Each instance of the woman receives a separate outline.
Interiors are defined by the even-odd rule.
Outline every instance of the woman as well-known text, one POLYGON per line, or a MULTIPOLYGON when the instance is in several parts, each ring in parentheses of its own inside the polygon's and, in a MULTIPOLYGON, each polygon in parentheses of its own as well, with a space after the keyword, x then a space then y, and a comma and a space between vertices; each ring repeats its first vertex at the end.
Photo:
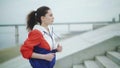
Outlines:
POLYGON ((22 45, 20 50, 23 57, 29 59, 29 61, 32 67, 35 68, 53 68, 55 63, 55 53, 57 52, 61 52, 62 50, 62 46, 60 46, 60 45, 56 43, 55 39, 54 35, 55 37, 54 31, 53 33, 53 28, 48 25, 51 25, 53 22, 54 18, 52 12, 50 8, 45 6, 43 6, 39 8, 38 7, 37 11, 33 11, 28 15, 27 20, 27 28, 29 32, 28 38, 25 41, 23 45, 22 45))

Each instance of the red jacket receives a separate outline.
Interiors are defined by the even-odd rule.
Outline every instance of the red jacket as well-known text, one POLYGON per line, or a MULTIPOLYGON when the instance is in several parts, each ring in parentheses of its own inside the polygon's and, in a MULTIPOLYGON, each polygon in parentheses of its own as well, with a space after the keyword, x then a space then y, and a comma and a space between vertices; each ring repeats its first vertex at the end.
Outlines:
POLYGON ((36 30, 32 30, 31 33, 30 31, 28 37, 25 41, 23 45, 22 45, 20 50, 23 57, 28 59, 31 58, 33 51, 34 47, 39 44, 41 45, 39 47, 43 48, 47 50, 50 50, 50 46, 49 45, 44 38, 42 34, 39 30, 35 29, 36 30))

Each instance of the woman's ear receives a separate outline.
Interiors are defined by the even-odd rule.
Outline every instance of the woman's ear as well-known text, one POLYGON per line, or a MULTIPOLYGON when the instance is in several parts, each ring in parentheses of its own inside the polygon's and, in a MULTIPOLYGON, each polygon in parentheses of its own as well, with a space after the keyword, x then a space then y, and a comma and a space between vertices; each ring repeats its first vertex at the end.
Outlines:
POLYGON ((45 20, 44 19, 44 16, 41 16, 41 21, 45 20))
POLYGON ((41 16, 41 20, 44 21, 45 20, 45 16, 41 16))

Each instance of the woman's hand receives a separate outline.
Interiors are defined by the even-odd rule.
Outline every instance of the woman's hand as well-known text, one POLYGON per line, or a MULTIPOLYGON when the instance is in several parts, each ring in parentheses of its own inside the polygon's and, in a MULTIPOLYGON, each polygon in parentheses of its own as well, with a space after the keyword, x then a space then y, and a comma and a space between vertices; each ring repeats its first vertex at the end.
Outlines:
POLYGON ((49 53, 44 55, 44 59, 48 61, 52 61, 55 55, 54 53, 49 53))
POLYGON ((59 52, 63 51, 62 50, 62 45, 61 47, 58 43, 57 50, 59 52))

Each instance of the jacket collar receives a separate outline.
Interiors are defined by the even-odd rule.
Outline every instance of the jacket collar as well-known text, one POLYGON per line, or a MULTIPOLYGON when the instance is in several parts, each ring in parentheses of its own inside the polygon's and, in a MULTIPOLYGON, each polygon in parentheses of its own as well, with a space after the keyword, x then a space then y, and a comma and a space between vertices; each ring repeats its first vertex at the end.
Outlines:
POLYGON ((36 29, 40 31, 44 34, 44 33, 51 34, 53 30, 52 27, 48 26, 48 28, 50 32, 47 31, 43 26, 39 25, 35 25, 33 29, 36 29))

